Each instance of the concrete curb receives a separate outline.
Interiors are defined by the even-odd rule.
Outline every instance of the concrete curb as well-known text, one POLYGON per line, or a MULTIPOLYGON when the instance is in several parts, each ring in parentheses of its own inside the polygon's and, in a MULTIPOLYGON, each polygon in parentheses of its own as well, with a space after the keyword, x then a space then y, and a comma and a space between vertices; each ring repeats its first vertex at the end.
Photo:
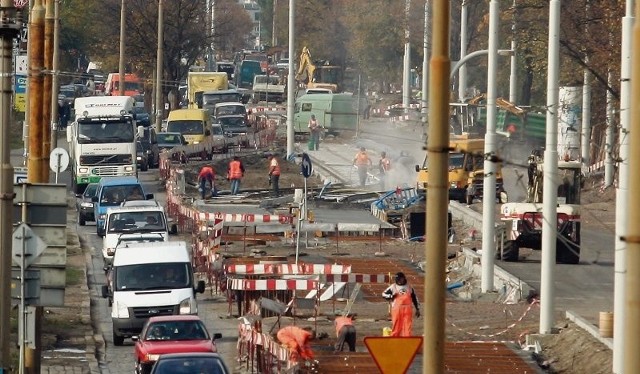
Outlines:
POLYGON ((590 334, 596 339, 605 345, 610 349, 613 350, 613 338, 605 338, 601 337, 600 333, 599 328, 595 326, 589 322, 572 311, 567 310, 566 313, 566 318, 573 322, 578 326, 590 334))

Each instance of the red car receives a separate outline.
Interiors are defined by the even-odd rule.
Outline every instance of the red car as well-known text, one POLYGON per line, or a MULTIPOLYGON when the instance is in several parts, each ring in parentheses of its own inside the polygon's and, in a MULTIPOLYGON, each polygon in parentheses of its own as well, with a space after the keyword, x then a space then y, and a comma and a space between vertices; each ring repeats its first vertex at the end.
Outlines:
POLYGON ((154 364, 162 354, 190 352, 217 352, 215 340, 223 337, 218 332, 211 337, 199 316, 191 315, 172 315, 153 317, 149 318, 142 330, 141 335, 132 337, 135 344, 134 349, 136 358, 135 367, 135 372, 139 374, 146 374, 150 372, 154 364))

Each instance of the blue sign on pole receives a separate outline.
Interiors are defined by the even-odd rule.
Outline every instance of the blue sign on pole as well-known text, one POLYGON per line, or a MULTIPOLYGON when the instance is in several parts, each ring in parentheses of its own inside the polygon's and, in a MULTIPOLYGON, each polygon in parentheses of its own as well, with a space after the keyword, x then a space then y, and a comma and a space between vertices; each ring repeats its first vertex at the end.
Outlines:
POLYGON ((302 156, 301 169, 302 175, 306 178, 310 177, 313 172, 313 169, 311 161, 307 153, 303 153, 302 156))

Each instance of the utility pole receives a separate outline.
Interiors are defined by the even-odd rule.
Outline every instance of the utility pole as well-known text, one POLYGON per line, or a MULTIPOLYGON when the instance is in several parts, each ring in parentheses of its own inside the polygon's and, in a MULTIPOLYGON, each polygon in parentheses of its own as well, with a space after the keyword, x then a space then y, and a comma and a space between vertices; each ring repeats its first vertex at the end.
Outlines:
POLYGON ((60 0, 54 0, 54 30, 53 45, 52 80, 51 103, 51 148, 53 149, 57 147, 57 132, 59 128, 58 116, 59 116, 58 104, 59 76, 59 10, 60 0))
POLYGON ((13 167, 10 161, 10 146, 9 142, 10 132, 9 124, 13 121, 11 104, 12 100, 12 48, 13 38, 19 34, 19 26, 16 21, 16 10, 12 0, 0 0, 0 17, 3 21, 0 25, 0 48, 1 58, 0 65, 2 69, 0 77, 0 114, 1 118, 0 153, 0 196, 4 197, 0 199, 0 349, 0 372, 9 373, 12 365, 10 350, 15 343, 9 337, 11 333, 10 317, 11 313, 11 281, 13 214, 13 167))
MULTIPOLYGON (((631 115, 630 111, 631 103, 631 59, 633 39, 632 34, 634 26, 634 0, 625 0, 625 15, 622 19, 620 90, 620 128, 618 136, 619 142, 618 185, 616 191, 616 218, 614 242, 614 289, 613 370, 615 374, 624 374, 623 367, 625 349, 633 349, 629 347, 625 348, 626 334, 627 334, 625 301, 627 265, 627 243, 620 238, 627 236, 628 225, 626 213, 629 201, 629 178, 630 174, 629 157, 630 148, 629 137, 631 115)), ((632 286, 637 288, 637 283, 632 286)))
POLYGON ((544 152, 543 175, 543 206, 541 279, 541 296, 540 301, 541 305, 539 334, 551 334, 554 322, 554 300, 555 296, 554 287, 556 260, 557 214, 557 183, 556 178, 558 164, 557 135, 559 107, 559 41, 561 0, 551 0, 549 10, 548 65, 546 126, 546 147, 544 152))
POLYGON ((511 39, 511 48, 512 54, 510 58, 510 68, 509 91, 509 101, 514 104, 518 103, 517 102, 517 73, 516 38, 516 0, 514 0, 512 6, 513 15, 511 28, 512 32, 511 39))
POLYGON ((403 93, 402 95, 404 112, 407 113, 409 109, 411 90, 411 71, 410 64, 411 60, 410 49, 410 33, 409 24, 410 8, 411 0, 405 0, 405 40, 404 49, 403 72, 403 93))
POLYGON ((496 150, 496 135, 497 109, 496 105, 497 93, 498 49, 499 39, 498 41, 500 11, 498 0, 491 0, 489 14, 488 66, 487 85, 487 122, 485 138, 485 148, 483 194, 482 259, 482 266, 481 289, 483 293, 492 292, 494 288, 495 238, 495 208, 496 174, 497 170, 495 158, 496 150))
MULTIPOLYGON (((590 166, 590 149, 591 127, 591 82, 592 78, 589 69, 585 68, 583 71, 583 95, 582 99, 583 103, 582 108, 582 121, 581 144, 581 161, 584 167, 586 168, 590 166)), ((591 19, 590 0, 587 0, 585 7, 585 15, 586 19, 591 19)), ((607 118, 609 118, 609 112, 612 106, 607 99, 607 118)), ((585 23, 585 35, 589 35, 589 23, 585 23)), ((589 56, 585 51, 584 56, 586 65, 589 61, 589 56)), ((607 132, 610 124, 607 120, 607 132)), ((613 50, 613 45, 610 44, 611 50, 613 50)), ((611 41, 611 32, 609 40, 611 41)))
POLYGON ((273 47, 277 46, 276 24, 277 8, 277 0, 273 0, 272 20, 272 45, 273 47))
MULTIPOLYGON (((427 117, 428 91, 429 59, 429 40, 431 35, 429 27, 431 26, 430 19, 430 0, 426 0, 424 7, 424 24, 423 47, 422 83, 421 93, 421 121, 425 123, 426 126, 427 117)), ((426 133, 426 127, 425 128, 426 133)))
MULTIPOLYGON (((640 218, 640 213, 637 208, 640 200, 637 193, 640 189, 640 173, 630 173, 628 187, 631 192, 629 202, 631 209, 625 209, 627 213, 626 222, 637 222, 626 227, 627 234, 620 239, 625 241, 627 246, 626 254, 627 258, 626 292, 625 297, 625 318, 623 322, 626 330, 624 341, 624 362, 623 373, 637 373, 640 369, 640 357, 636 349, 640 343, 640 289, 640 241, 640 227, 637 223, 640 218)), ((629 170, 640 167, 640 106, 637 102, 640 98, 640 50, 640 24, 635 23, 633 27, 631 70, 631 114, 630 118, 629 170)), ((635 14, 636 18, 640 18, 640 4, 636 4, 635 14)))
POLYGON ((43 75, 42 73, 44 61, 44 23, 45 9, 41 0, 34 0, 33 7, 31 11, 28 40, 29 60, 28 82, 30 99, 29 104, 29 138, 28 161, 28 172, 27 176, 30 183, 36 183, 42 181, 43 153, 43 124, 42 120, 43 114, 43 75))
POLYGON ((125 29, 126 15, 125 0, 121 0, 120 38, 119 51, 119 73, 118 94, 123 97, 125 93, 125 65, 124 61, 125 55, 125 29))
MULTIPOLYGON (((468 17, 467 14, 467 10, 468 4, 466 0, 462 0, 461 5, 460 28, 460 60, 463 60, 467 52, 467 21, 468 17)), ((466 64, 462 64, 459 69, 458 88, 458 98, 460 103, 463 103, 466 95, 467 85, 467 73, 466 64)))
POLYGON ((289 49, 288 71, 287 88, 287 118, 286 122, 287 126, 287 159, 293 156, 294 150, 294 134, 293 121, 295 97, 294 61, 295 29, 295 0, 289 0, 289 49))
POLYGON ((53 61, 55 14, 54 0, 45 0, 45 18, 44 41, 44 69, 48 73, 44 74, 43 95, 42 103, 43 107, 43 114, 42 123, 43 133, 42 140, 43 166, 41 170, 41 180, 48 184, 50 171, 49 162, 51 147, 51 135, 55 136, 55 131, 52 131, 51 126, 52 119, 51 112, 51 107, 53 75, 53 61))
POLYGON ((164 76, 163 61, 164 54, 163 49, 164 32, 163 31, 164 26, 163 15, 163 0, 158 0, 158 9, 157 52, 156 79, 156 90, 155 105, 156 113, 155 124, 156 132, 160 132, 164 108, 163 97, 163 85, 162 81, 164 76))
POLYGON ((427 238, 425 251, 426 267, 424 305, 425 314, 423 318, 424 341, 423 346, 423 374, 440 374, 445 372, 444 357, 445 336, 446 274, 447 243, 448 185, 449 131, 449 110, 450 82, 449 77, 451 65, 449 56, 450 24, 450 0, 433 0, 432 37, 432 48, 430 68, 429 119, 427 148, 429 168, 427 192, 427 224, 426 232, 427 238))

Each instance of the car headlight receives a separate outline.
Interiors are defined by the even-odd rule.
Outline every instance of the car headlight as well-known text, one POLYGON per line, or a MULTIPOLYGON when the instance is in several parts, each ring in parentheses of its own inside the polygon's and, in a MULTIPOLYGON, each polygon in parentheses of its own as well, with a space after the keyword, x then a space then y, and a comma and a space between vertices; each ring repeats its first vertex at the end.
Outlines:
POLYGON ((193 304, 191 298, 187 298, 183 300, 182 300, 179 305, 179 314, 197 314, 197 307, 194 302, 193 304))
POLYGON ((106 214, 99 214, 98 218, 100 221, 104 221, 106 218, 106 214))
POLYGON ((80 168, 79 168, 78 172, 81 173, 88 173, 89 169, 90 168, 82 167, 80 168))
POLYGON ((198 144, 201 142, 197 141, 194 141, 193 144, 198 144))
POLYGON ((134 170, 132 166, 125 166, 124 169, 125 172, 132 172, 134 170))
POLYGON ((144 361, 156 361, 158 360, 160 355, 158 354, 151 354, 147 353, 144 357, 144 361))
POLYGON ((124 303, 120 302, 114 301, 113 306, 113 311, 116 313, 115 318, 129 318, 129 311, 127 307, 124 303))
POLYGON ((87 208, 91 208, 93 207, 93 203, 91 202, 82 202, 81 205, 81 207, 87 208))
POLYGON ((142 160, 142 157, 141 156, 137 156, 137 160, 140 161, 142 160))

